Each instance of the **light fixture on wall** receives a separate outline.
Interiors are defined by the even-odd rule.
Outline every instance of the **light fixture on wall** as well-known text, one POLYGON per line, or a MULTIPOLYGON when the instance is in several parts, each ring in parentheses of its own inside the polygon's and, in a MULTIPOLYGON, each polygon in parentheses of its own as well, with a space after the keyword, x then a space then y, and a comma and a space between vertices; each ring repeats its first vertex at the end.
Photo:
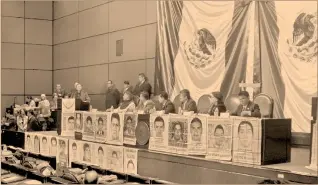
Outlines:
POLYGON ((122 56, 123 54, 123 39, 119 40, 117 40, 116 43, 116 56, 122 56))

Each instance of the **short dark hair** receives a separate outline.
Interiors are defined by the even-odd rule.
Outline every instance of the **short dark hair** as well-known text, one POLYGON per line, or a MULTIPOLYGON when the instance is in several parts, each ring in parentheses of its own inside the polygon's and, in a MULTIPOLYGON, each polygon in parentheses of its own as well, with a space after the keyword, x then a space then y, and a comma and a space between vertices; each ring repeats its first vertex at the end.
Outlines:
POLYGON ((118 152, 114 151, 112 153, 112 157, 114 154, 118 157, 117 153, 118 152))
POLYGON ((242 121, 238 126, 238 132, 239 132, 241 125, 245 124, 250 126, 251 128, 252 134, 253 132, 253 125, 248 121, 242 121))
POLYGON ((69 120, 73 120, 76 119, 72 116, 71 115, 68 119, 69 122, 69 120))
POLYGON ((139 94, 147 100, 149 100, 149 93, 144 91, 139 94))
POLYGON ((224 129, 221 125, 217 125, 215 128, 214 133, 215 133, 217 129, 221 129, 223 132, 224 134, 224 129))
POLYGON ((135 166, 132 160, 129 160, 127 164, 127 167, 130 163, 131 164, 135 166))
POLYGON ((77 147, 77 145, 78 144, 74 143, 72 145, 73 148, 74 146, 77 147))
POLYGON ((117 119, 119 122, 119 126, 120 124, 120 118, 118 113, 113 113, 111 117, 111 121, 113 119, 117 119))
POLYGON ((100 151, 104 152, 102 147, 100 146, 98 149, 98 151, 100 151))
POLYGON ((53 137, 52 136, 51 141, 55 141, 53 140, 57 141, 55 137, 53 137))
POLYGON ((130 85, 130 82, 128 81, 124 81, 124 84, 129 85, 130 85))
POLYGON ((34 140, 35 139, 39 139, 38 136, 35 136, 34 140))
POLYGON ((90 148, 89 144, 85 143, 83 149, 84 147, 84 150, 88 148, 90 148))
POLYGON ((44 137, 42 139, 42 143, 45 139, 47 142, 47 139, 48 138, 44 137))
POLYGON ((192 119, 190 126, 191 124, 192 126, 192 123, 196 122, 200 123, 200 127, 202 127, 202 123, 200 119, 199 118, 196 118, 192 119))
POLYGON ((146 75, 143 73, 139 73, 139 76, 141 76, 146 79, 146 75))
POLYGON ((182 94, 188 98, 189 100, 191 98, 190 93, 191 92, 187 89, 184 89, 180 91, 180 94, 182 94))
POLYGON ((30 138, 30 135, 27 135, 27 138, 30 138))
POLYGON ((166 100, 168 100, 169 96, 168 98, 168 93, 164 91, 163 91, 158 95, 161 97, 165 99, 166 100))
POLYGON ((159 116, 155 118, 154 122, 163 122, 164 124, 164 119, 161 117, 159 116))
POLYGON ((86 121, 91 121, 92 123, 92 119, 89 115, 86 119, 86 121))
POLYGON ((246 91, 240 91, 238 95, 238 96, 242 96, 249 97, 249 93, 246 91))
POLYGON ((100 123, 99 124, 100 120, 103 124, 104 120, 100 117, 98 119, 98 126, 100 123))
POLYGON ((129 120, 133 121, 132 117, 130 116, 128 116, 126 120, 127 121, 129 120))

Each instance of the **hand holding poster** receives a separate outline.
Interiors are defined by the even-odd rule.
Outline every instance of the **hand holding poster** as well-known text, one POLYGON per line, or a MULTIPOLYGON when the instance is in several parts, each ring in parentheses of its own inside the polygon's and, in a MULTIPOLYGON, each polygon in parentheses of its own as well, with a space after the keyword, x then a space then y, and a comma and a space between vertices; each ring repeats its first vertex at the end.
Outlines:
POLYGON ((163 115, 151 114, 150 117, 150 133, 149 148, 150 150, 163 151, 167 151, 168 143, 168 139, 169 119, 169 115, 163 115))
POLYGON ((96 137, 96 142, 98 142, 105 143, 107 139, 107 124, 108 118, 107 118, 109 114, 108 113, 98 112, 96 114, 96 121, 97 125, 96 134, 95 133, 96 137))
POLYGON ((188 132, 188 117, 184 116, 176 115, 173 115, 169 116, 169 128, 168 132, 169 136, 168 141, 168 149, 171 153, 175 153, 187 155, 188 132))
POLYGON ((194 116, 190 118, 188 123, 188 127, 190 130, 189 134, 188 135, 188 154, 193 155, 205 155, 206 153, 206 129, 207 117, 205 116, 194 116))
POLYGON ((83 140, 89 141, 93 141, 95 140, 95 136, 96 122, 96 113, 92 112, 83 112, 84 129, 83 132, 83 140))
POLYGON ((207 149, 207 153, 206 158, 210 159, 221 160, 229 160, 229 162, 232 158, 232 129, 233 119, 229 118, 224 118, 210 117, 208 118, 207 129, 207 142, 208 144, 207 149))
POLYGON ((108 132, 107 137, 107 143, 117 145, 123 145, 123 129, 124 117, 124 113, 111 113, 110 119, 108 119, 108 125, 107 123, 108 129, 107 127, 108 132))
POLYGON ((138 153, 138 149, 128 148, 124 148, 124 173, 133 174, 137 174, 137 163, 138 153))
POLYGON ((137 123, 138 118, 138 114, 128 113, 127 112, 124 116, 124 125, 123 132, 124 140, 124 144, 135 145, 136 145, 136 138, 135 131, 137 123))
POLYGON ((107 168, 108 168, 115 171, 119 172, 123 172, 123 147, 121 146, 114 146, 108 145, 106 146, 107 156, 107 168))
POLYGON ((251 164, 255 164, 260 165, 261 163, 261 140, 262 136, 261 129, 262 131, 261 124, 261 119, 251 118, 235 117, 237 118, 234 118, 233 141, 233 162, 237 162, 251 164))

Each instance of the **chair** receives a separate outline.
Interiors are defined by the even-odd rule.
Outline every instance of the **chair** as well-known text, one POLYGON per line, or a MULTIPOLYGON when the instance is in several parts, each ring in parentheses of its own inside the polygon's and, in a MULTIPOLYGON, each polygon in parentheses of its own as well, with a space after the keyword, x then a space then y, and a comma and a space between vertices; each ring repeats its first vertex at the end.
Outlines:
POLYGON ((174 98, 173 103, 175 107, 176 112, 180 111, 179 110, 179 107, 181 107, 180 96, 180 94, 178 95, 174 98))
POLYGON ((210 95, 203 95, 199 98, 197 106, 198 108, 198 112, 201 113, 208 113, 209 109, 211 105, 210 98, 209 100, 210 95))
POLYGON ((254 99, 254 103, 255 103, 259 105, 261 114, 263 118, 273 118, 273 107, 274 103, 273 99, 270 96, 263 93, 256 95, 254 99))
POLYGON ((236 95, 231 95, 228 97, 226 99, 224 103, 227 109, 227 111, 231 112, 229 113, 235 112, 237 108, 240 105, 240 101, 237 95, 235 94, 236 95))
POLYGON ((159 95, 155 95, 157 96, 153 96, 152 99, 152 100, 155 104, 156 111, 157 110, 161 110, 162 107, 159 101, 159 95))

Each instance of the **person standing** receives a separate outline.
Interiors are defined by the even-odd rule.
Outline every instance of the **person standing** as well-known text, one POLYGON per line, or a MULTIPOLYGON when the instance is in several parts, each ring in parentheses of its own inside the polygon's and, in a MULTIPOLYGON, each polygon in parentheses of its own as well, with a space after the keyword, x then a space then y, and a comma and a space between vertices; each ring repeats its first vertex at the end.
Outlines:
POLYGON ((123 94, 126 92, 129 91, 132 93, 133 91, 133 87, 131 86, 129 81, 124 81, 124 87, 122 95, 123 94))
POLYGON ((84 102, 90 102, 90 97, 89 97, 87 92, 86 92, 82 89, 82 85, 81 84, 77 84, 76 88, 76 92, 72 94, 74 95, 71 96, 71 98, 80 99, 84 102))
POLYGON ((66 94, 64 88, 63 90, 60 84, 58 84, 57 83, 56 88, 53 93, 53 94, 56 93, 59 99, 60 98, 64 98, 66 94))
POLYGON ((152 91, 152 87, 149 83, 147 79, 147 78, 144 73, 140 73, 139 76, 139 83, 135 86, 133 94, 134 94, 134 95, 139 97, 141 92, 147 92, 151 97, 152 91))
POLYGON ((114 83, 113 83, 110 79, 107 83, 108 88, 106 92, 106 98, 105 102, 106 106, 106 110, 112 107, 116 109, 116 107, 117 109, 120 102, 120 93, 117 88, 116 88, 114 83))

